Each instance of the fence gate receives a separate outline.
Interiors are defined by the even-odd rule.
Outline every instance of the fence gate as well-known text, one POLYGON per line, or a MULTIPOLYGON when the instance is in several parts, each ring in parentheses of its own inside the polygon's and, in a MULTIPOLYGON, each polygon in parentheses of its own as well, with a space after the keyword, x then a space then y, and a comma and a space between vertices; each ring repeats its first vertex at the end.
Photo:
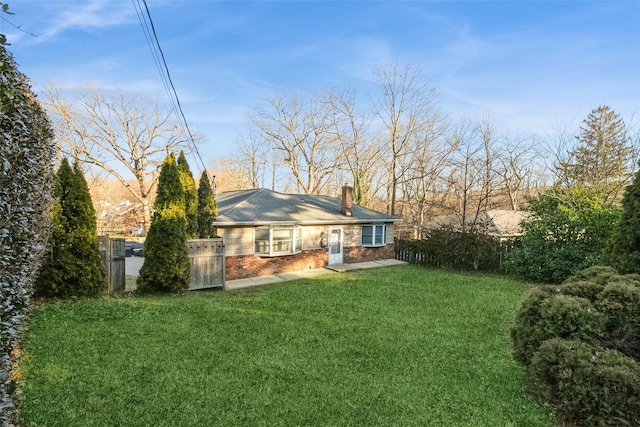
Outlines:
POLYGON ((126 250, 124 238, 117 238, 111 239, 107 236, 99 236, 99 248, 102 259, 106 269, 106 280, 109 293, 119 292, 125 290, 125 280, 126 250))
POLYGON ((187 245, 191 268, 189 290, 194 290, 218 287, 224 287, 224 248, 222 238, 214 238, 212 239, 201 239, 187 240, 187 245))

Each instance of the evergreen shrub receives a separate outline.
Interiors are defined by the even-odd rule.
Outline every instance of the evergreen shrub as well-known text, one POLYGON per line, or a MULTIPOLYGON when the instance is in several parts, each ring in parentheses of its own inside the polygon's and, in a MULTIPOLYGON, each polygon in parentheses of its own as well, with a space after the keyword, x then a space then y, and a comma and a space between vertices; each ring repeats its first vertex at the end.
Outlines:
POLYGON ((532 359, 527 372, 532 391, 539 397, 556 410, 564 422, 578 425, 601 426, 640 426, 640 365, 632 360, 613 350, 604 350, 601 346, 589 344, 583 341, 553 338, 543 343, 532 359))
POLYGON ((603 257, 603 262, 614 267, 623 273, 640 273, 640 169, 635 176, 633 183, 626 188, 622 202, 622 213, 620 219, 615 226, 606 247, 603 257))
POLYGON ((525 300, 515 318, 515 322, 510 331, 514 349, 514 357, 527 366, 542 342, 555 337, 567 339, 577 339, 592 343, 597 342, 597 337, 601 335, 604 327, 604 320, 602 314, 598 312, 590 301, 584 298, 574 297, 558 293, 550 296, 548 291, 534 291, 525 300))
POLYGON ((564 284, 580 281, 588 281, 600 285, 604 285, 613 276, 618 275, 618 271, 611 266, 595 265, 579 271, 565 280, 564 284))
POLYGON ((208 175, 206 171, 203 171, 200 178, 198 188, 198 215, 197 219, 198 231, 198 238, 205 239, 215 237, 216 233, 213 223, 217 217, 217 206, 214 195, 208 175))
POLYGON ((590 281, 585 280, 581 281, 577 281, 567 282, 560 287, 559 291, 566 295, 576 297, 584 298, 590 301, 595 301, 598 294, 604 290, 605 285, 590 281))
POLYGON ((34 282, 41 264, 49 234, 50 210, 52 201, 54 152, 53 135, 49 121, 31 89, 28 78, 18 70, 12 55, 6 49, 4 43, 5 37, 0 34, 0 280, 0 425, 10 425, 10 418, 15 411, 11 396, 14 386, 11 374, 11 368, 16 354, 14 350, 30 304, 34 282))
POLYGON ((189 289, 190 263, 186 244, 187 236, 187 221, 185 211, 185 197, 181 182, 180 173, 176 165, 173 155, 169 155, 165 160, 161 169, 151 225, 145 241, 145 257, 137 281, 138 290, 143 293, 175 293, 189 289))
POLYGON ((529 293, 518 312, 511 330, 515 358, 525 365, 528 379, 534 392, 557 410, 566 422, 581 425, 639 425, 640 402, 640 277, 636 274, 619 275, 611 266, 594 266, 577 273, 561 285, 537 287, 529 293))
POLYGON ((71 168, 67 159, 63 159, 56 175, 56 185, 54 193, 55 202, 52 220, 52 231, 49 243, 49 252, 46 257, 35 286, 35 295, 43 297, 95 296, 108 290, 105 279, 106 271, 100 255, 96 224, 96 215, 85 178, 77 163, 71 168))
POLYGON ((177 166, 180 173, 180 180, 184 192, 185 204, 185 211, 187 222, 187 239, 194 239, 198 238, 198 195, 193 176, 183 151, 181 151, 177 160, 177 166))
POLYGON ((608 284, 598 296, 594 306, 605 316, 605 328, 602 340, 604 345, 615 349, 628 356, 640 362, 640 288, 634 280, 624 281, 624 275, 608 284))

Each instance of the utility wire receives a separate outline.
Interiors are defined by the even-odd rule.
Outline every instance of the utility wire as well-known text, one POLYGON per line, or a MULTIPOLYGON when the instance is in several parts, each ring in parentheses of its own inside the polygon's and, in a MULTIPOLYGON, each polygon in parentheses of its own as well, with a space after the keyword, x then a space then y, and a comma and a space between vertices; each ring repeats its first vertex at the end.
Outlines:
POLYGON ((140 22, 153 59, 160 76, 161 80, 169 101, 171 109, 182 126, 182 124, 177 108, 169 87, 165 73, 162 72, 162 68, 158 54, 152 41, 151 32, 147 23, 140 5, 133 0, 134 7, 138 16, 140 22))
POLYGON ((132 0, 140 21, 153 57, 161 77, 161 79, 169 97, 172 108, 178 119, 187 131, 187 135, 193 147, 195 153, 202 166, 204 171, 208 174, 206 166, 201 156, 185 117, 183 110, 170 74, 169 69, 156 32, 155 28, 146 0, 142 0, 144 7, 144 13, 140 4, 140 0, 132 0), (146 23, 145 11, 149 24, 146 23))

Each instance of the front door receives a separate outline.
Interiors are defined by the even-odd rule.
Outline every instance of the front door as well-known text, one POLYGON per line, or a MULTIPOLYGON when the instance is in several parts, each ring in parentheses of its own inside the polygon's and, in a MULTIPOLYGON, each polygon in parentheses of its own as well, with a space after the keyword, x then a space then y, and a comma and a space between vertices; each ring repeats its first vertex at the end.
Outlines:
POLYGON ((341 228, 329 228, 329 240, 328 245, 329 251, 328 264, 332 265, 335 264, 343 264, 343 233, 341 228))

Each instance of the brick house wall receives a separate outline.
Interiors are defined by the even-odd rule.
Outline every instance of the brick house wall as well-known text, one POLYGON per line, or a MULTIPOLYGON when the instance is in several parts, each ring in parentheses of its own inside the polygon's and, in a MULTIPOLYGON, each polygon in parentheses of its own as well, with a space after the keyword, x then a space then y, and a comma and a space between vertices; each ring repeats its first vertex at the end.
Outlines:
POLYGON ((390 259, 394 259, 395 243, 389 243, 382 247, 364 247, 360 246, 344 247, 344 263, 352 263, 390 259))
MULTIPOLYGON (((231 280, 263 276, 289 272, 326 267, 328 263, 328 249, 316 249, 314 250, 304 250, 299 253, 290 255, 273 257, 260 257, 252 254, 248 255, 229 256, 225 258, 225 272, 226 280, 231 280)), ((344 247, 344 263, 350 263, 381 260, 394 258, 394 242, 381 247, 370 248, 358 246, 344 247)))
POLYGON ((225 280, 231 280, 255 277, 310 269, 321 268, 327 265, 328 259, 328 252, 325 248, 315 250, 304 250, 300 253, 289 255, 273 257, 260 257, 252 254, 248 255, 229 256, 225 258, 225 280))

